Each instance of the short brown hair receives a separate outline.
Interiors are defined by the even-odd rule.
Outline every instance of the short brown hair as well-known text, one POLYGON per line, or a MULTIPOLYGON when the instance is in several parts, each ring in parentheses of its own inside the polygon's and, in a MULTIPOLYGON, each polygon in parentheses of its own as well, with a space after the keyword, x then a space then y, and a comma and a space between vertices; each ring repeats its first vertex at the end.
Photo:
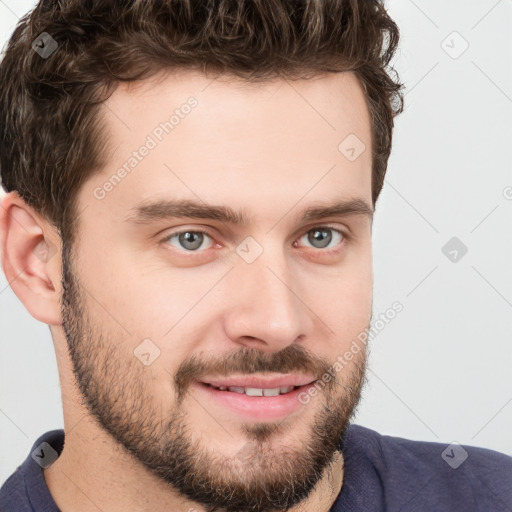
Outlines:
POLYGON ((228 74, 253 82, 275 78, 308 78, 326 72, 353 71, 359 79, 365 93, 372 124, 372 196, 374 206, 383 184, 391 147, 394 116, 403 110, 402 85, 390 63, 398 44, 399 30, 379 0, 122 0, 41 0, 37 6, 20 20, 6 48, 0 67, 0 177, 5 191, 16 190, 23 199, 57 228, 64 243, 73 239, 76 216, 76 197, 81 185, 105 164, 106 136, 99 116, 101 105, 112 93, 119 82, 148 78, 165 69, 181 68, 228 74), (52 55, 44 57, 35 47, 43 32, 49 34, 46 49, 53 40, 59 45, 52 55))

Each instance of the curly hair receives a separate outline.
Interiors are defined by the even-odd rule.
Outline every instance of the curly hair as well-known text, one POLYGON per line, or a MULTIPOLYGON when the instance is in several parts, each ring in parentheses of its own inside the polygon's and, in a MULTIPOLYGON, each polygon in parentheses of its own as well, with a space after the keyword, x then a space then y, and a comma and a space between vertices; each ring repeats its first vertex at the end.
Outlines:
POLYGON ((20 19, 5 49, 0 67, 0 177, 4 191, 18 191, 21 198, 56 227, 64 241, 73 240, 76 217, 76 196, 82 184, 106 163, 106 127, 101 121, 101 106, 120 83, 149 78, 166 69, 190 69, 231 75, 253 82, 279 78, 306 79, 325 72, 354 72, 363 87, 371 119, 372 147, 372 198, 374 206, 382 189, 392 142, 394 117, 403 110, 402 84, 390 63, 398 45, 399 31, 380 0, 122 0, 41 0, 35 8, 20 19))

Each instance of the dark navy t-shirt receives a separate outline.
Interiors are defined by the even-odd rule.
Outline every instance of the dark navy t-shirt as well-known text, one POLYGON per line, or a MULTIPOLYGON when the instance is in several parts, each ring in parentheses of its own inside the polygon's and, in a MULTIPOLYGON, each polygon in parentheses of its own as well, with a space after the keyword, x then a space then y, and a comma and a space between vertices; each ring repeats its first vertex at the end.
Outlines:
MULTIPOLYGON (((351 425, 348 429, 343 444, 345 467, 343 487, 330 512, 512 512, 512 457, 487 449, 464 446, 454 443, 447 445, 437 443, 413 441, 384 435, 358 425, 351 425)), ((54 430, 43 435, 37 440, 27 458, 8 479, 0 490, 0 512, 59 512, 45 482, 43 474, 44 461, 60 455, 64 441, 64 430, 54 430)))

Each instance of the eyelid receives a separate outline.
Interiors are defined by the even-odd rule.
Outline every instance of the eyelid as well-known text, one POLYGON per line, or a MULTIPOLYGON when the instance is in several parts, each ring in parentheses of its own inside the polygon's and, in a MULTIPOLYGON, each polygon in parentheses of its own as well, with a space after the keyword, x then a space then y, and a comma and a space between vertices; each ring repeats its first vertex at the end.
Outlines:
POLYGON ((350 231, 347 227, 343 229, 337 225, 332 225, 328 223, 323 223, 325 224, 313 224, 309 227, 306 228, 301 231, 303 235, 304 234, 316 229, 330 229, 336 231, 340 233, 346 238, 348 239, 350 235, 350 231))

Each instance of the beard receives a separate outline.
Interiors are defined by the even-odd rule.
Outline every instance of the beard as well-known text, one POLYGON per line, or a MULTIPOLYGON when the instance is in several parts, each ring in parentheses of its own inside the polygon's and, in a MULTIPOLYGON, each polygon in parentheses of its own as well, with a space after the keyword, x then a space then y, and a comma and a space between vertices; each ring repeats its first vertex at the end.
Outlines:
MULTIPOLYGON (((193 355, 182 362, 175 375, 168 375, 174 384, 175 400, 172 410, 155 400, 151 385, 155 383, 123 341, 122 335, 106 340, 101 326, 93 323, 85 305, 83 289, 71 268, 71 249, 63 244, 63 272, 62 321, 77 386, 92 417, 113 439, 117 445, 123 448, 151 472, 184 497, 202 505, 209 511, 223 510, 227 512, 265 512, 287 510, 307 498, 325 474, 338 452, 342 451, 344 434, 358 403, 364 382, 367 357, 364 348, 354 358, 351 368, 347 367, 323 387, 316 399, 318 411, 312 421, 302 426, 300 443, 278 443, 279 435, 286 434, 291 428, 285 421, 268 423, 241 423, 240 428, 248 440, 234 458, 213 452, 194 430, 185 410, 190 385, 207 375, 249 374, 259 372, 307 372, 320 380, 333 365, 294 342, 278 352, 268 353, 243 347, 222 357, 206 359, 193 355)), ((166 404, 172 403, 172 397, 166 397, 166 404)))

